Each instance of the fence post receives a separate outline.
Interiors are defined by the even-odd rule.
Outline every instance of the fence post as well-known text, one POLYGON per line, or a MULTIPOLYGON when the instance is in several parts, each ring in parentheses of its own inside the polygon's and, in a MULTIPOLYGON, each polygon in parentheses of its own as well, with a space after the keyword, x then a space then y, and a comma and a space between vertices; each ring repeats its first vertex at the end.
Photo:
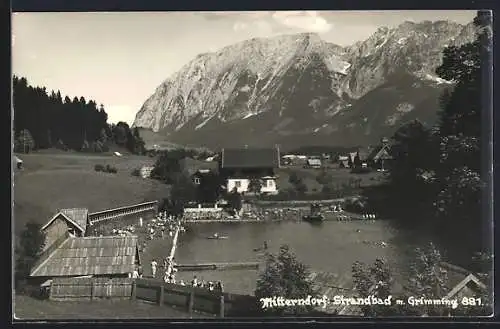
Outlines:
POLYGON ((188 311, 190 315, 192 314, 193 310, 195 294, 194 292, 194 288, 192 288, 190 292, 188 303, 188 311))
POLYGON ((90 300, 92 301, 94 299, 95 293, 95 281, 92 277, 91 282, 91 289, 90 300))
POLYGON ((221 294, 220 297, 220 317, 223 318, 224 318, 225 314, 225 307, 224 294, 221 294))
POLYGON ((136 280, 134 279, 132 283, 131 290, 131 298, 132 300, 136 300, 136 288, 137 290, 136 284, 136 280))
POLYGON ((164 284, 162 283, 160 287, 160 293, 159 302, 158 300, 159 305, 163 305, 164 293, 164 284))

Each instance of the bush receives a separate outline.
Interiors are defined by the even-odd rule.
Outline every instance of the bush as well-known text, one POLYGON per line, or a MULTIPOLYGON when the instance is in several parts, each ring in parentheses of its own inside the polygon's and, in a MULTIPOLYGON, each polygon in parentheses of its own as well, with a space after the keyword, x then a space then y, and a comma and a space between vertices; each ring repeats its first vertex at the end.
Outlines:
POLYGON ((105 166, 101 164, 97 164, 94 166, 94 170, 98 172, 113 173, 117 173, 117 171, 116 167, 113 167, 109 165, 109 164, 105 166))
POLYGON ((108 164, 107 166, 106 164, 105 172, 112 173, 117 173, 117 171, 116 167, 113 167, 108 164))
MULTIPOLYGON (((277 255, 267 254, 265 270, 259 276, 256 286, 255 295, 257 299, 274 297, 274 296, 294 299, 297 298, 303 298, 309 295, 316 295, 311 282, 307 280, 308 272, 308 268, 298 260, 295 254, 291 251, 287 245, 282 245, 277 255)), ((266 309, 264 315, 278 316, 289 315, 302 315, 309 314, 312 310, 312 306, 295 306, 291 307, 281 307, 266 309)))
POLYGON ((358 174, 364 174, 372 172, 370 168, 356 167, 351 170, 351 173, 358 174))

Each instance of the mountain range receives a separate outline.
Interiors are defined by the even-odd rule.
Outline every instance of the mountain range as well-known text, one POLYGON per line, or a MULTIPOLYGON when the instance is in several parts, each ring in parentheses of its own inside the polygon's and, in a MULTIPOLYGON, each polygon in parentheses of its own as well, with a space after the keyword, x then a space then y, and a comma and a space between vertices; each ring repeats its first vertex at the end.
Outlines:
POLYGON ((284 148, 294 148, 305 145, 368 145, 376 143, 382 137, 391 135, 401 125, 416 118, 427 124, 435 124, 441 91, 454 85, 436 76, 435 69, 441 64, 444 47, 457 46, 473 41, 476 32, 473 23, 463 25, 448 21, 405 22, 394 28, 381 27, 367 39, 346 47, 327 42, 315 33, 284 35, 267 38, 255 38, 228 46, 215 52, 200 54, 163 82, 145 102, 135 117, 134 126, 150 129, 162 135, 170 142, 211 147, 260 146, 280 145, 284 148))

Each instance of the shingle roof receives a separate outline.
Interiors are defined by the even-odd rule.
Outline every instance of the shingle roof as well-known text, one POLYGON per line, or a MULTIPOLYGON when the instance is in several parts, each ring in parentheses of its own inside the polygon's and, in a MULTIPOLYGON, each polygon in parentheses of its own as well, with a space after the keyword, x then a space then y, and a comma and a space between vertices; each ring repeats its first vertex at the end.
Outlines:
POLYGON ((242 149, 222 149, 221 156, 221 168, 278 168, 280 165, 280 159, 279 150, 276 148, 244 148, 242 149))
POLYGON ((90 275, 101 275, 124 274, 130 273, 134 270, 137 257, 138 257, 137 236, 126 236, 124 237, 109 236, 105 237, 69 237, 46 257, 44 261, 34 266, 31 276, 38 277, 75 276, 90 275))

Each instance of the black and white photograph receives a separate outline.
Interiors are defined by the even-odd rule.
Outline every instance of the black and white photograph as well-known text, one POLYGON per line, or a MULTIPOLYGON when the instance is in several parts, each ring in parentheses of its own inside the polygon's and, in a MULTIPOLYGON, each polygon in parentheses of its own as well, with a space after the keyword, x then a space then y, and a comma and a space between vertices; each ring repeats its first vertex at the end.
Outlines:
POLYGON ((12 235, 13 319, 43 321, 214 319, 346 318, 387 317, 488 317, 493 314, 492 131, 492 12, 484 10, 284 11, 76 12, 12 12, 12 235))

